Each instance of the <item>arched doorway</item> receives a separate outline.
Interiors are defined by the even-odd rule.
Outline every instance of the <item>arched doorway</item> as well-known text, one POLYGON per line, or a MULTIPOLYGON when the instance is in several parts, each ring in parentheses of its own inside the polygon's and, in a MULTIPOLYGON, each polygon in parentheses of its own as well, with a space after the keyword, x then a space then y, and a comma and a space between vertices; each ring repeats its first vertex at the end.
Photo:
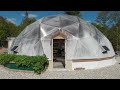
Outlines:
POLYGON ((53 37, 53 68, 65 68, 65 36, 62 32, 58 32, 54 34, 53 37))

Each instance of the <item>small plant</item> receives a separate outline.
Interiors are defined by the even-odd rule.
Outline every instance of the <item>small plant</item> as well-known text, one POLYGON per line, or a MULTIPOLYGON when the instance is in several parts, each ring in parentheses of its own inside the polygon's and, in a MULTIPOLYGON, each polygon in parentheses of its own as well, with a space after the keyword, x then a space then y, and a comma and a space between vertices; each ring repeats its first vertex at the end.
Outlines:
POLYGON ((9 54, 11 55, 7 54, 0 54, 0 63, 1 65, 5 65, 9 63, 14 60, 15 56, 16 55, 9 54))
POLYGON ((31 56, 21 55, 7 54, 1 54, 0 57, 0 64, 5 66, 10 63, 13 62, 19 67, 33 67, 31 68, 35 71, 34 72, 39 74, 47 69, 49 63, 48 62, 48 57, 47 59, 46 55, 40 56, 31 56))
POLYGON ((40 72, 46 70, 46 69, 48 65, 48 59, 44 54, 43 56, 39 56, 33 57, 34 59, 32 63, 31 62, 31 66, 32 66, 34 71, 39 74, 42 73, 40 72))

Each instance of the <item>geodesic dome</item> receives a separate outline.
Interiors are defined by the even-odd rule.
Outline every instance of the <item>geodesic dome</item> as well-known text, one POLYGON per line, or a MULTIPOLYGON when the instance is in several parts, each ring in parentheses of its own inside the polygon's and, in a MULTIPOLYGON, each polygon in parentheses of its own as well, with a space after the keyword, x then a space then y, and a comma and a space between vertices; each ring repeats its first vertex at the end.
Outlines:
POLYGON ((115 55, 113 48, 109 40, 95 27, 91 24, 76 16, 66 15, 55 15, 51 16, 48 16, 41 19, 27 26, 16 38, 12 44, 11 48, 11 51, 14 51, 21 55, 27 55, 31 56, 47 54, 46 55, 51 61, 52 57, 52 39, 54 39, 54 37, 60 33, 62 33, 65 37, 65 50, 66 54, 65 56, 66 60, 86 59, 90 59, 101 58, 111 57, 115 55))

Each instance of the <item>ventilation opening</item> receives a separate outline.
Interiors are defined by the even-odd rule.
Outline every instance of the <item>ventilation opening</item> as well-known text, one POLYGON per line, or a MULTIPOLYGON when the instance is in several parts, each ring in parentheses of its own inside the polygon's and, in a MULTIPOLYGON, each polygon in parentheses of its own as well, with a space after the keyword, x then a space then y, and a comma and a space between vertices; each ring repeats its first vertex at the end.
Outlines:
POLYGON ((13 51, 19 46, 15 46, 10 50, 13 51))
POLYGON ((109 51, 111 50, 106 46, 102 46, 102 48, 105 50, 101 53, 105 54, 109 51))
POLYGON ((102 46, 106 51, 110 51, 110 49, 106 46, 102 46))
POLYGON ((19 46, 15 46, 10 50, 13 51, 14 55, 15 54, 19 52, 15 51, 18 47, 19 46))

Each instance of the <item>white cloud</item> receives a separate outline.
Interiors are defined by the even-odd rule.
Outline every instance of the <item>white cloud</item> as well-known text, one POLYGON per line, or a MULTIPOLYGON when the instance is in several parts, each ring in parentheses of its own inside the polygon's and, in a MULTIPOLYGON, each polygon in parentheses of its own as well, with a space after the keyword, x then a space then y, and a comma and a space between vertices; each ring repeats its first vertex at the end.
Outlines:
POLYGON ((89 21, 86 22, 91 23, 90 19, 89 21))
POLYGON ((16 24, 16 19, 14 18, 7 18, 7 21, 12 22, 10 23, 16 24))
MULTIPOLYGON (((28 17, 31 18, 36 18, 38 16, 34 14, 28 14, 28 17)), ((25 16, 23 13, 22 16, 25 16)))
POLYGON ((29 14, 29 17, 32 18, 34 17, 35 18, 38 16, 34 14, 29 14))

